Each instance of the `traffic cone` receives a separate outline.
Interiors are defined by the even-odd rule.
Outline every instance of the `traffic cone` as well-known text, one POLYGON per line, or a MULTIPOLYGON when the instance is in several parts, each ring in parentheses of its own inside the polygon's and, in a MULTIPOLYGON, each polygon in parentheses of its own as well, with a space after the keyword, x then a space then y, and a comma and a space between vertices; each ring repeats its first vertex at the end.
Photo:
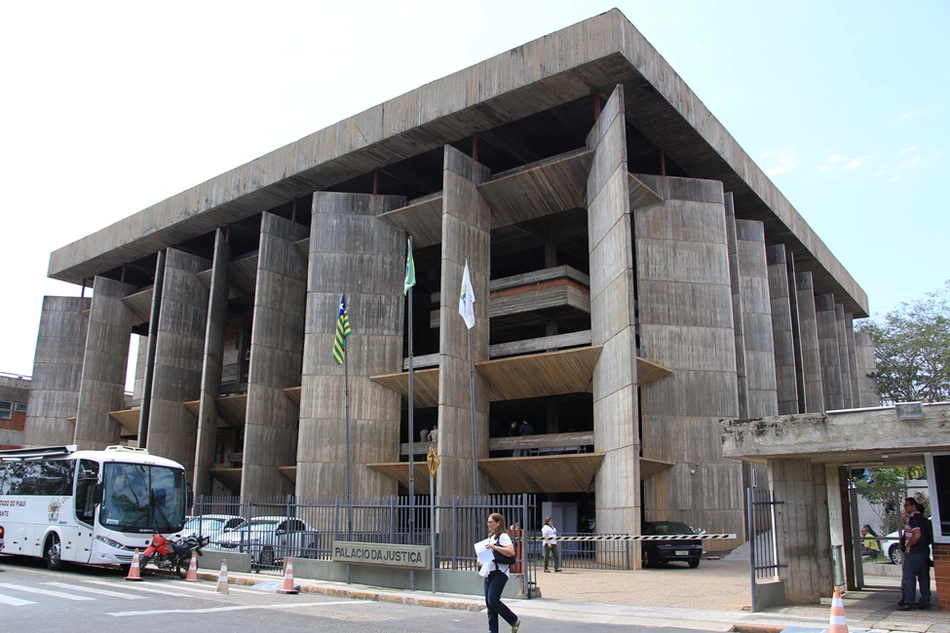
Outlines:
POLYGON ((198 582, 197 571, 197 563, 196 552, 192 550, 192 555, 188 570, 186 575, 185 580, 191 582, 198 582))
POLYGON ((222 563, 216 590, 217 593, 229 594, 229 589, 227 568, 226 559, 222 559, 222 563))
POLYGON ((294 583, 292 558, 288 558, 285 567, 285 574, 282 587, 276 592, 280 594, 298 594, 299 592, 295 587, 294 583))
POLYGON ((848 633, 849 631, 844 611, 844 607, 840 589, 838 586, 835 586, 832 601, 828 633, 848 633))
POLYGON ((129 572, 125 580, 130 581, 141 581, 142 579, 140 572, 139 551, 136 547, 134 551, 132 562, 130 566, 129 572))

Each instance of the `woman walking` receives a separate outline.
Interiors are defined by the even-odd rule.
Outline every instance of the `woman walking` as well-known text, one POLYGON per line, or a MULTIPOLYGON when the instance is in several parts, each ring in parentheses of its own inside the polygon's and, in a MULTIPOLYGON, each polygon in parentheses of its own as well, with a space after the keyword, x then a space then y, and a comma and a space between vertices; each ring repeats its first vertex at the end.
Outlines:
MULTIPOLYGON (((511 627, 511 633, 517 633, 521 623, 517 616, 501 601, 501 596, 508 581, 510 565, 494 562, 490 562, 480 567, 479 574, 485 578, 484 589, 489 625, 489 633, 499 633, 498 619, 500 615, 511 627)), ((507 532, 506 522, 503 516, 497 513, 492 513, 489 517, 487 523, 489 531, 489 541, 487 549, 502 556, 515 557, 513 542, 507 532)))
POLYGON ((557 537, 557 531, 553 524, 553 517, 547 516, 544 520, 544 524, 542 528, 542 535, 544 546, 544 554, 543 558, 544 568, 544 572, 549 572, 549 560, 553 555, 554 563, 554 572, 561 572, 561 559, 557 537))

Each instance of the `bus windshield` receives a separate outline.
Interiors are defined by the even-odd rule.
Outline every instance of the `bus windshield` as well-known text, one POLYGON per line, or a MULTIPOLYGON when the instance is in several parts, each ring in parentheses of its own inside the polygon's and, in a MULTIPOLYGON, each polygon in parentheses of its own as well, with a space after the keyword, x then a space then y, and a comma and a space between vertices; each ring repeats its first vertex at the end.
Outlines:
POLYGON ((184 474, 182 470, 162 466, 112 462, 105 462, 103 476, 103 498, 99 518, 100 524, 110 529, 126 532, 150 533, 155 532, 173 532, 181 529, 184 522, 186 504, 184 474))

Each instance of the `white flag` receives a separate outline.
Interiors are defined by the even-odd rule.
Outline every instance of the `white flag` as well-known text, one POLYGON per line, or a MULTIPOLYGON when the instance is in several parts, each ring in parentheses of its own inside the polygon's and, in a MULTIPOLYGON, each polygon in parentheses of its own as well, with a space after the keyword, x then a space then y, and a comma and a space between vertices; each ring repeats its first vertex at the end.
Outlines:
POLYGON ((468 259, 466 258, 461 287, 459 303, 459 312, 469 329, 473 328, 475 324, 475 317, 474 306, 475 298, 472 287, 469 270, 468 259))

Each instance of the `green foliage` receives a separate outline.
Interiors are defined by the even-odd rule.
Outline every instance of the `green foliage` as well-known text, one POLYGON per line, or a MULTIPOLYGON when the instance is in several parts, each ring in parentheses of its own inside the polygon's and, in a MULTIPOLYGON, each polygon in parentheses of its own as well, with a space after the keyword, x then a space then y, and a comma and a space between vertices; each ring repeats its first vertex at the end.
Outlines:
POLYGON ((899 402, 937 402, 950 400, 950 279, 940 290, 926 295, 926 299, 906 303, 884 316, 859 325, 859 330, 871 334, 875 343, 875 357, 877 369, 872 375, 876 382, 884 405, 899 402))
MULTIPOLYGON (((908 495, 907 485, 909 481, 926 478, 926 469, 922 466, 877 468, 871 471, 870 481, 857 477, 851 477, 851 483, 868 502, 874 512, 881 521, 879 526, 882 534, 887 534, 899 529, 902 525, 902 511, 903 501, 908 495)), ((917 495, 918 500, 928 508, 924 515, 929 516, 929 500, 925 496, 917 495)))

